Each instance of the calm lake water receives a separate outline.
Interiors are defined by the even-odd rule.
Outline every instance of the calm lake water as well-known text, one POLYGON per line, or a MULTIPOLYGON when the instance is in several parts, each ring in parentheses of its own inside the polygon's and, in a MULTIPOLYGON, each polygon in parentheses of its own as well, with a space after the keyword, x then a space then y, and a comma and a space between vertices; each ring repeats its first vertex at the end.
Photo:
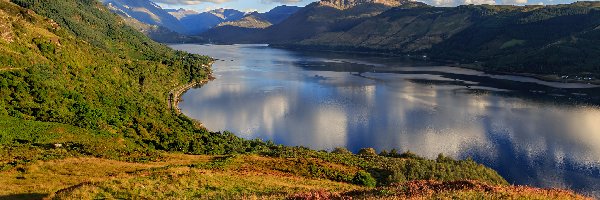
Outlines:
POLYGON ((215 80, 185 93, 180 107, 186 115, 199 120, 211 131, 227 130, 247 139, 259 138, 286 145, 302 145, 318 150, 330 150, 336 147, 345 147, 355 152, 364 147, 374 147, 379 150, 395 148, 402 151, 409 150, 426 157, 434 158, 440 153, 459 159, 471 158, 496 170, 511 183, 547 187, 569 188, 600 198, 600 100, 600 89, 586 84, 552 83, 524 77, 488 74, 472 70, 448 67, 396 58, 335 53, 290 51, 259 45, 210 46, 205 45, 171 45, 176 49, 207 55, 220 60, 213 65, 215 80))

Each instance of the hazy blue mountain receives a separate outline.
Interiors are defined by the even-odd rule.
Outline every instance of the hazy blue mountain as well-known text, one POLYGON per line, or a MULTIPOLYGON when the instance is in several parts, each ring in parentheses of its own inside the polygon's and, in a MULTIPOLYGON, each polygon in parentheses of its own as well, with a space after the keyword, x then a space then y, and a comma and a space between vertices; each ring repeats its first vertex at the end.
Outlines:
POLYGON ((188 15, 180 19, 180 23, 186 28, 185 34, 192 35, 197 35, 207 30, 216 26, 221 23, 231 21, 235 21, 240 19, 244 17, 245 13, 237 10, 231 9, 218 9, 193 15, 188 15))
POLYGON ((178 33, 184 33, 185 29, 180 23, 178 19, 164 10, 158 5, 148 0, 101 0, 106 6, 113 11, 123 16, 127 16, 135 19, 145 24, 161 26, 178 33))
POLYGON ((185 17, 192 15, 196 15, 200 13, 198 12, 193 10, 189 10, 181 8, 179 9, 163 9, 166 11, 170 14, 177 18, 178 20, 185 17))
POLYGON ((259 13, 264 19, 268 21, 272 24, 278 24, 291 16, 303 7, 293 6, 289 6, 283 5, 274 8, 269 11, 265 13, 259 13))
POLYGON ((286 6, 285 5, 276 7, 269 11, 264 13, 254 12, 247 14, 242 18, 240 20, 224 22, 216 26, 224 31, 239 31, 235 27, 248 28, 257 28, 262 29, 279 23, 283 21, 298 11, 302 7, 292 6, 286 6))
POLYGON ((102 0, 102 2, 114 12, 126 18, 132 18, 142 23, 153 26, 160 26, 177 33, 190 36, 197 35, 224 22, 235 21, 244 17, 245 13, 234 9, 217 9, 205 12, 199 13, 195 11, 183 9, 164 9, 149 0, 102 0))

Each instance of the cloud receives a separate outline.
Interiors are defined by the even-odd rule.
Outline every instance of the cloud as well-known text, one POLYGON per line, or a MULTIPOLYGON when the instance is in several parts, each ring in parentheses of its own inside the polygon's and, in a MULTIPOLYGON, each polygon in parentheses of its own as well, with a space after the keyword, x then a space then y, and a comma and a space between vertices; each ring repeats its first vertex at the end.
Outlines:
POLYGON ((305 0, 261 0, 262 3, 271 3, 288 4, 293 4, 302 2, 305 0))
MULTIPOLYGON (((425 3, 435 6, 455 6, 469 4, 477 4, 475 5, 484 4, 495 5, 497 1, 493 0, 424 0, 425 3)), ((528 1, 526 0, 503 0, 506 1, 528 1)))
POLYGON ((528 2, 528 0, 502 0, 502 3, 505 4, 511 5, 520 4, 527 4, 528 2))
POLYGON ((152 0, 156 3, 160 3, 170 5, 195 5, 200 4, 206 2, 216 3, 218 4, 228 2, 232 0, 152 0))

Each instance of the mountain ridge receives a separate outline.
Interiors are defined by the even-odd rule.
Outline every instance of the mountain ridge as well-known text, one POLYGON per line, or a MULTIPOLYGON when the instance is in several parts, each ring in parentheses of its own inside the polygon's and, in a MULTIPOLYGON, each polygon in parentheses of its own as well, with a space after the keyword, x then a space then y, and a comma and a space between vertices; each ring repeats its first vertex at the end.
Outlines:
POLYGON ((101 2, 109 7, 116 12, 123 13, 141 22, 151 25, 155 25, 162 26, 176 32, 180 33, 184 31, 184 28, 176 18, 167 12, 161 7, 151 1, 145 0, 102 0, 101 2))
POLYGON ((244 28, 266 28, 272 25, 277 24, 283 21, 292 15, 296 12, 302 8, 295 6, 291 6, 281 5, 283 6, 278 6, 264 13, 254 12, 246 14, 243 18, 235 21, 223 22, 215 27, 230 26, 244 28))
POLYGON ((600 73, 597 67, 599 61, 591 56, 600 52, 600 48, 588 44, 600 44, 600 40, 594 36, 598 30, 593 28, 600 25, 598 2, 549 6, 462 6, 451 8, 424 7, 413 9, 394 8, 343 32, 334 32, 324 33, 290 45, 327 49, 356 49, 362 51, 392 52, 398 54, 428 54, 435 58, 457 61, 461 63, 479 63, 483 69, 512 72, 525 72, 555 74, 565 74, 578 71, 600 73))
POLYGON ((406 1, 395 7, 391 7, 369 1, 332 1, 326 0, 324 4, 347 2, 354 6, 343 9, 320 3, 312 3, 281 23, 261 30, 250 30, 241 28, 226 30, 218 27, 203 34, 202 37, 218 43, 266 43, 274 46, 304 49, 366 52, 400 55, 419 55, 438 60, 489 71, 543 74, 558 77, 571 74, 590 73, 600 76, 600 61, 593 56, 600 55, 599 18, 600 2, 579 2, 568 4, 541 6, 537 5, 525 6, 493 5, 465 5, 454 7, 434 7, 421 3, 406 1))
MULTIPOLYGON (((219 43, 264 43, 275 44, 289 42, 297 42, 311 37, 320 33, 332 31, 343 31, 357 24, 370 17, 375 16, 391 8, 391 6, 383 4, 368 2, 360 3, 344 9, 340 9, 329 5, 323 5, 317 1, 302 8, 289 17, 279 23, 260 30, 254 30, 241 27, 229 28, 217 27, 199 35, 208 40, 219 43), (240 35, 235 33, 240 31, 240 35)), ((397 1, 408 5, 413 3, 409 1, 397 1)))

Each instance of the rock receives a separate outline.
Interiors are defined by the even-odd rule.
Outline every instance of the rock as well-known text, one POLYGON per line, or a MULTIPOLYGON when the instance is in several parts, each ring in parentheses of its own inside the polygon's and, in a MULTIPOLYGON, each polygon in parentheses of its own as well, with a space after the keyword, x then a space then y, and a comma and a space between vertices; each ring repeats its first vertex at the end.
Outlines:
POLYGON ((377 154, 375 149, 373 148, 363 148, 361 149, 360 149, 358 153, 359 155, 370 156, 376 156, 377 154))

